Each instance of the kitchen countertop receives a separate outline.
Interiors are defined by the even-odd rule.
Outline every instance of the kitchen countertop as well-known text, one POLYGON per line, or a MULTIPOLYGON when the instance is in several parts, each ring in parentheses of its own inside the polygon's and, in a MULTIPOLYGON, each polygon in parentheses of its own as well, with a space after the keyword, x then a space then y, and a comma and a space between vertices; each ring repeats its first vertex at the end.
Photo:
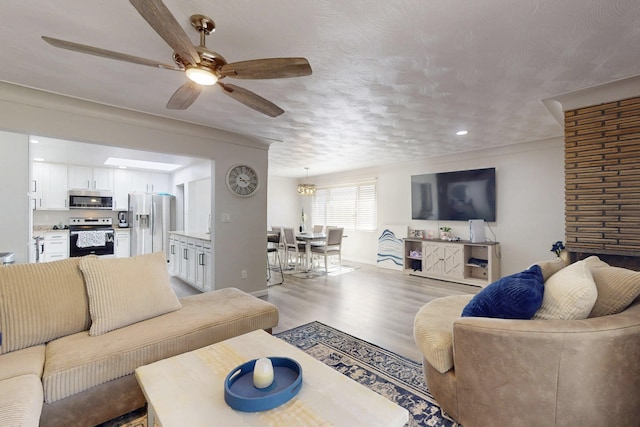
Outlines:
POLYGON ((32 229, 32 236, 34 237, 38 237, 45 233, 50 232, 67 232, 68 234, 69 230, 67 229, 55 229, 54 230, 53 225, 34 225, 32 229))
POLYGON ((186 237, 198 239, 200 240, 211 241, 211 235, 208 233, 204 232, 200 232, 178 231, 170 231, 170 234, 172 234, 186 237))

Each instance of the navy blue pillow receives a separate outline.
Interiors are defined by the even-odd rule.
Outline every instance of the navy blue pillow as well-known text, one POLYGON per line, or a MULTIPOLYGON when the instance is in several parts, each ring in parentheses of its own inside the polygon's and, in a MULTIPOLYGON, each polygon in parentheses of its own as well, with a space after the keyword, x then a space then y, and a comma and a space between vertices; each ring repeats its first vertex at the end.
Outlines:
POLYGON ((504 277, 486 287, 477 294, 473 298, 462 311, 462 317, 483 317, 513 319, 531 319, 542 303, 544 288, 544 281, 541 270, 537 264, 525 271, 504 277))

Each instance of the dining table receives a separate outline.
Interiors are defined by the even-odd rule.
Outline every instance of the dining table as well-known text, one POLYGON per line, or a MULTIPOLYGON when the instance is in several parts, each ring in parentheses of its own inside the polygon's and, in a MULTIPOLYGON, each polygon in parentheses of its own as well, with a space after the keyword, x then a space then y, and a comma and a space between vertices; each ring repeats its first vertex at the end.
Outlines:
POLYGON ((307 232, 296 234, 296 241, 303 241, 305 244, 306 271, 310 271, 312 269, 311 262, 311 246, 312 242, 325 241, 327 237, 327 234, 323 232, 319 233, 307 232))

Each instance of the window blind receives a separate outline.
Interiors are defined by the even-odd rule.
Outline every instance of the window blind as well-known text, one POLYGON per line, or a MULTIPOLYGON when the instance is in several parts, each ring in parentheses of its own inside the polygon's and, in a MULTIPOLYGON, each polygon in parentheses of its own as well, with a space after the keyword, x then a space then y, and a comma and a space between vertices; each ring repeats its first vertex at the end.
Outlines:
POLYGON ((342 227, 346 229, 368 231, 375 231, 377 227, 377 209, 376 184, 374 180, 356 183, 348 183, 330 186, 319 186, 312 202, 312 214, 314 223, 319 224, 342 227))

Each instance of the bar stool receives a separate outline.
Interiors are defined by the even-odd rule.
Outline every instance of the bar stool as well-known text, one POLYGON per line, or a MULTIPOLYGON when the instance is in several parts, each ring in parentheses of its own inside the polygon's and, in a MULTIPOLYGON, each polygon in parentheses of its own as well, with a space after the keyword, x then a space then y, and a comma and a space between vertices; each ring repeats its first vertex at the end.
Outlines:
MULTIPOLYGON (((267 233, 267 280, 270 281, 271 277, 272 264, 271 263, 270 254, 274 254, 277 259, 278 264, 277 269, 279 269, 281 276, 281 281, 277 283, 273 283, 270 285, 279 285, 284 283, 284 275, 281 261, 279 251, 280 235, 280 231, 272 231, 267 233)), ((274 258, 274 264, 273 268, 276 269, 275 262, 274 258)))

